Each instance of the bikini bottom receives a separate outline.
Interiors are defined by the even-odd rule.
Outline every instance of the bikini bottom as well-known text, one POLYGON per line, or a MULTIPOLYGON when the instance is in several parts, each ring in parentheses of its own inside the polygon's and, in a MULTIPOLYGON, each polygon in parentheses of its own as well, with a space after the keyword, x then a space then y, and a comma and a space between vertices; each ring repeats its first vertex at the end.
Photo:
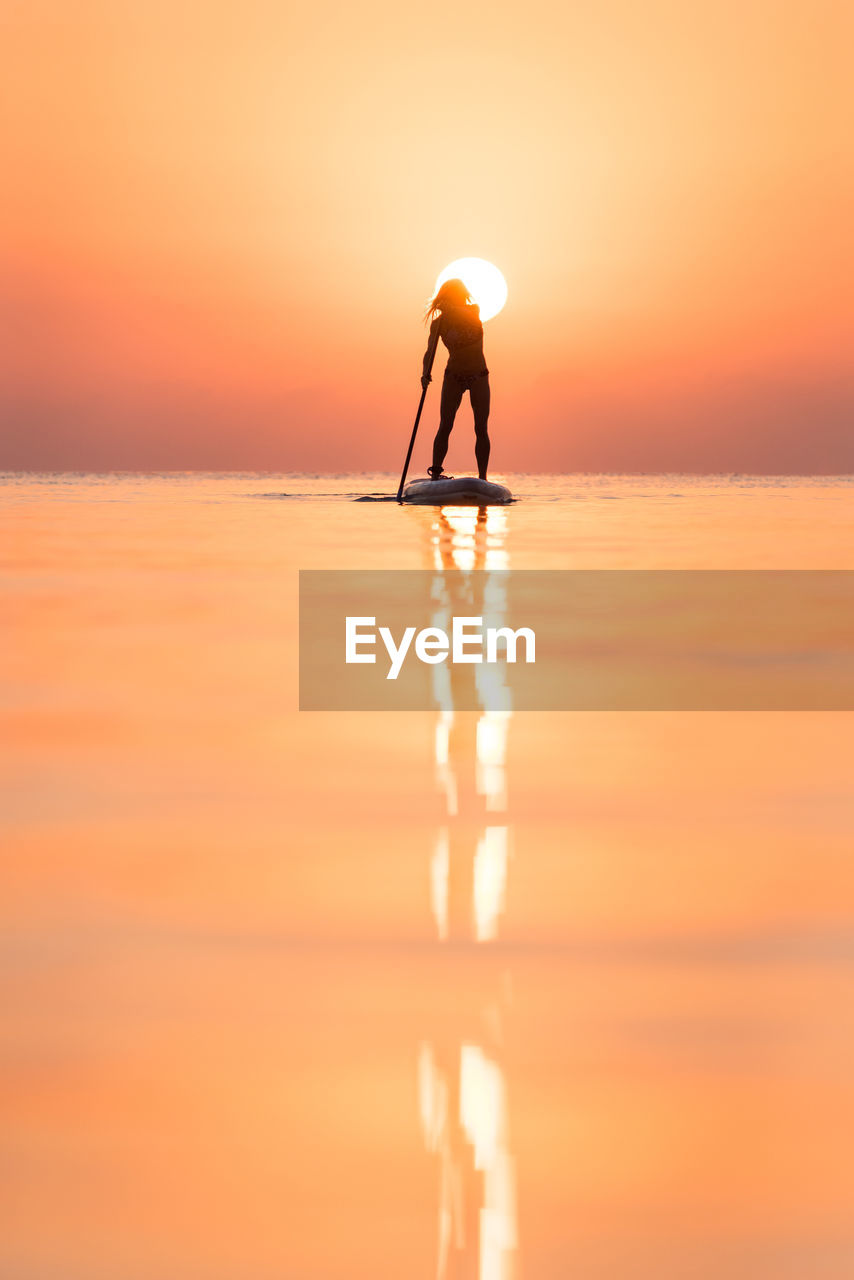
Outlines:
POLYGON ((459 373, 445 369, 445 380, 449 380, 453 379, 463 391, 471 391, 479 379, 487 377, 489 372, 488 368, 478 373, 459 373))

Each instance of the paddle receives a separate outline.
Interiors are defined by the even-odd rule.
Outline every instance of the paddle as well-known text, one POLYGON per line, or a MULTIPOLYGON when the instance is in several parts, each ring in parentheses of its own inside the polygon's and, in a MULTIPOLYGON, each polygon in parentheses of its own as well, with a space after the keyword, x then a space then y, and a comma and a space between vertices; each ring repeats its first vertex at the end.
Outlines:
MULTIPOLYGON (((420 420, 429 383, 425 382, 423 386, 404 464, 396 499, 398 503, 402 501, 402 494, 420 420)), ((436 328, 436 330, 428 350, 428 359, 424 373, 428 378, 431 374, 439 339, 440 329, 440 323, 436 328)))

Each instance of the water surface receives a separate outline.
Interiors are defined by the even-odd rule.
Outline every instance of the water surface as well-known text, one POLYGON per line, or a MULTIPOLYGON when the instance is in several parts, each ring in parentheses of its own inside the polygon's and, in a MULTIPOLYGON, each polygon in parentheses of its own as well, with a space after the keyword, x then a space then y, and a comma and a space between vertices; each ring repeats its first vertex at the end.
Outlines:
POLYGON ((358 495, 395 492, 395 476, 161 475, 8 475, 2 478, 3 661, 2 1134, 0 1141, 0 1274, 22 1280, 451 1278, 848 1280, 854 1260, 854 1199, 850 1153, 854 1103, 854 872, 852 868, 854 717, 843 713, 299 714, 296 709, 298 568, 854 568, 852 479, 721 477, 504 477, 521 501, 489 512, 353 502, 358 495))

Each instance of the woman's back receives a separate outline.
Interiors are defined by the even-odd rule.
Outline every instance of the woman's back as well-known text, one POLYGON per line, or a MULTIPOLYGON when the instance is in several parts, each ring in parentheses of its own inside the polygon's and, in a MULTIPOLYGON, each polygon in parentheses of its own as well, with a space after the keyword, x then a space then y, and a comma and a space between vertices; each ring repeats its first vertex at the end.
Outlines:
POLYGON ((431 332, 438 325, 442 339, 449 352, 448 371, 462 373, 480 373, 486 369, 483 347, 483 328, 477 304, 467 304, 461 307, 449 307, 431 324, 431 332))

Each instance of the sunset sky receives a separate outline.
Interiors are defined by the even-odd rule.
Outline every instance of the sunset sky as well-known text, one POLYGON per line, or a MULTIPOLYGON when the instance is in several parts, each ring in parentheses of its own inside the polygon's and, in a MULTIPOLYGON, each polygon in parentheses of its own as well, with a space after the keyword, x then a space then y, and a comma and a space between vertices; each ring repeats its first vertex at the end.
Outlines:
MULTIPOLYGON (((849 231, 854 222, 851 75, 854 9, 848 2, 661 2, 437 4, 150 0, 9 0, 3 7, 0 57, 4 96, 0 468, 234 468, 392 471, 401 463, 419 394, 423 306, 439 270, 459 256, 481 256, 499 265, 511 290, 505 310, 485 328, 493 394, 493 459, 496 470, 671 470, 829 473, 854 470, 854 294, 849 231)), ((471 449, 470 409, 465 405, 452 447, 471 449)), ((437 417, 437 387, 428 398, 422 451, 437 417)))

